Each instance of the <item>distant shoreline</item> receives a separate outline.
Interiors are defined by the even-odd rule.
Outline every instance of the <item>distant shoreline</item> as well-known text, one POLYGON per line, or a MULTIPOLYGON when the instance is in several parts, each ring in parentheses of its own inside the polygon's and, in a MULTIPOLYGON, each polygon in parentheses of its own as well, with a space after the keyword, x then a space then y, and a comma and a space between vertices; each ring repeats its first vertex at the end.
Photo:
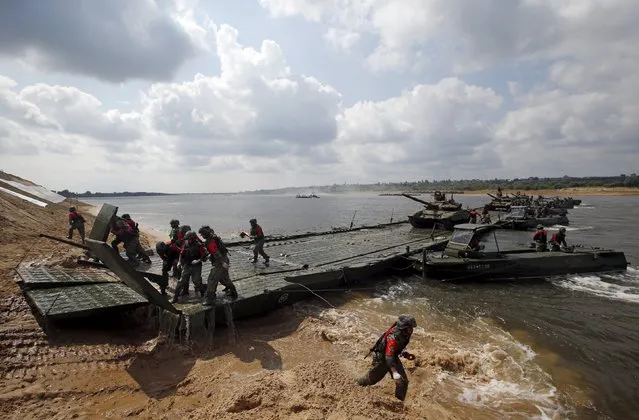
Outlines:
MULTIPOLYGON (((523 194, 526 195, 559 196, 639 196, 639 188, 611 187, 573 187, 575 188, 552 189, 518 190, 502 189, 503 194, 516 194, 518 191, 523 194)), ((489 193, 495 195, 496 191, 494 190, 477 190, 473 191, 466 191, 464 195, 485 195, 489 193)))
MULTIPOLYGON (((589 196, 639 196, 639 188, 615 187, 572 187, 574 188, 550 189, 502 189, 504 194, 515 194, 518 192, 525 195, 562 196, 584 195, 589 196)), ((74 194, 66 197, 72 199, 115 198, 138 197, 174 196, 191 195, 217 195, 221 196, 244 195, 263 195, 294 196, 299 193, 292 192, 272 191, 252 192, 231 192, 221 193, 217 192, 185 193, 146 193, 142 192, 130 193, 98 193, 89 195, 81 194, 74 194)), ((320 199, 324 195, 372 194, 380 196, 400 196, 404 193, 417 196, 424 195, 428 195, 429 191, 389 190, 384 191, 374 190, 359 190, 355 191, 326 192, 318 194, 320 199)), ((444 191, 448 195, 460 195, 475 196, 491 194, 496 194, 496 189, 480 189, 478 190, 462 190, 458 191, 448 190, 444 191)))

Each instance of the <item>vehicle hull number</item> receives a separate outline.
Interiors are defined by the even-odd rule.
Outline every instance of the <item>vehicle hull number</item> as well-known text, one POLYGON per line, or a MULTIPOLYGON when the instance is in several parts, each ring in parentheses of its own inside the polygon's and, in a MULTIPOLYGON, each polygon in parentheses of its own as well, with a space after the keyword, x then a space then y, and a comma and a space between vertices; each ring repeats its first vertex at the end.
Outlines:
POLYGON ((490 264, 468 264, 467 266, 467 270, 485 270, 490 269, 490 264))

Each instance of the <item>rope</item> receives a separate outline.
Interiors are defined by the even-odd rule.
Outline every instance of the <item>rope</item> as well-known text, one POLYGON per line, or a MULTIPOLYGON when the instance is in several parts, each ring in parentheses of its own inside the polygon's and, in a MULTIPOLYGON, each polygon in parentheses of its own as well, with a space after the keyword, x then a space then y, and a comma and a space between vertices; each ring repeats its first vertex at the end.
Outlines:
POLYGON ((306 286, 302 284, 298 283, 290 282, 291 283, 305 288, 306 289, 314 295, 322 300, 326 303, 332 308, 335 309, 335 307, 329 302, 321 296, 316 293, 312 290, 306 286))

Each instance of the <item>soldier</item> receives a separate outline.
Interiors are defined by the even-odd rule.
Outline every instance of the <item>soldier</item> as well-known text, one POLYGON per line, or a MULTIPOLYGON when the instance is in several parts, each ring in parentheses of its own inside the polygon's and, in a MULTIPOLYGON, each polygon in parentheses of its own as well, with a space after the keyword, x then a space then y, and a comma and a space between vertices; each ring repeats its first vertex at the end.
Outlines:
POLYGON ((196 287, 196 291, 200 292, 203 298, 206 290, 202 283, 201 275, 203 262, 206 258, 206 251, 204 245, 194 231, 189 231, 184 236, 184 241, 180 255, 180 259, 178 265, 182 267, 182 275, 180 280, 176 287, 174 297, 172 302, 177 303, 179 297, 184 290, 188 293, 189 280, 192 280, 196 287))
MULTIPOLYGON (((127 261, 135 266, 139 264, 138 260, 136 259, 139 243, 129 224, 124 221, 121 217, 116 216, 115 222, 111 227, 111 233, 115 235, 117 239, 112 242, 123 242, 124 244, 125 252, 128 258, 127 261)), ((115 248, 117 252, 117 244, 115 248)))
POLYGON ((479 215, 479 213, 474 209, 473 208, 470 212, 469 221, 470 223, 475 224, 477 223, 477 219, 479 215))
POLYGON ((68 221, 69 223, 68 235, 68 239, 72 239, 74 230, 77 229, 80 235, 82 243, 85 244, 85 230, 84 226, 85 220, 82 215, 77 212, 76 208, 72 206, 69 209, 68 221))
POLYGON ((557 233, 553 234, 553 235, 550 242, 550 250, 553 251, 560 251, 562 246, 567 249, 566 236, 566 229, 565 227, 561 227, 557 233))
POLYGON ((491 220, 489 212, 487 207, 484 207, 484 208, 482 211, 480 218, 480 222, 483 224, 491 224, 491 220))
POLYGON ((548 250, 547 249, 547 233, 544 229, 543 225, 539 224, 538 226, 537 224, 537 230, 534 235, 533 237, 533 241, 535 242, 536 251, 540 251, 539 252, 548 250))
POLYGON ((184 234, 192 229, 187 225, 183 226, 184 230, 180 227, 180 222, 176 219, 172 219, 170 222, 171 229, 169 233, 169 249, 167 253, 166 267, 162 266, 164 271, 165 267, 167 273, 172 268, 172 277, 177 278, 181 278, 181 273, 178 267, 178 262, 184 234))
POLYGON ((149 264, 153 262, 151 260, 142 247, 139 240, 140 234, 138 223, 132 220, 129 214, 123 214, 122 219, 131 227, 131 231, 135 238, 135 243, 132 245, 135 246, 136 250, 137 257, 141 259, 145 263, 149 264))
POLYGON ((236 289, 230 278, 229 271, 229 266, 230 262, 228 256, 228 250, 223 242, 215 233, 213 229, 208 226, 202 226, 199 230, 200 235, 205 239, 205 245, 210 257, 212 265, 212 269, 208 276, 205 305, 212 306, 214 305, 218 283, 220 283, 225 286, 224 291, 228 293, 232 299, 236 299, 238 294, 236 289))
POLYGON ((376 384, 383 379, 386 373, 390 373, 392 378, 396 381, 395 395, 399 400, 404 401, 408 387, 408 378, 399 357, 400 355, 410 360, 414 360, 415 356, 403 350, 409 343, 413 330, 416 326, 416 321, 414 317, 409 315, 401 315, 391 328, 384 333, 370 350, 373 355, 372 367, 364 376, 357 379, 357 383, 361 386, 368 386, 376 384))
MULTIPOLYGON (((264 258, 264 263, 268 268, 270 257, 263 251, 265 240, 263 231, 261 227, 254 218, 249 221, 251 226, 249 237, 254 240, 254 256, 252 262, 254 264, 256 264, 258 260, 258 254, 264 258)), ((243 237, 248 235, 244 232, 240 235, 243 237)))

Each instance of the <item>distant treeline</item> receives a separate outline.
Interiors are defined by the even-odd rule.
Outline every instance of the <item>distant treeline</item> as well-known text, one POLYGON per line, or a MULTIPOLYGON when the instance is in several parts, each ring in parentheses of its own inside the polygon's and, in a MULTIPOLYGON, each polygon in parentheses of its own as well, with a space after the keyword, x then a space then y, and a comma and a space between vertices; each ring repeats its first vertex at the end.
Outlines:
POLYGON ((154 192, 118 192, 106 193, 98 192, 92 193, 91 191, 87 191, 83 193, 70 192, 70 191, 66 189, 61 191, 57 191, 56 193, 68 198, 90 198, 113 197, 126 197, 149 196, 158 196, 173 195, 169 194, 154 192))
POLYGON ((567 176, 552 178, 531 177, 527 178, 481 180, 482 179, 458 180, 448 180, 432 181, 424 180, 413 182, 397 182, 366 184, 335 184, 328 186, 314 186, 252 191, 245 193, 254 194, 297 194, 311 191, 317 193, 373 192, 385 192, 392 191, 415 192, 440 190, 445 191, 461 191, 496 190, 498 186, 503 189, 522 190, 557 189, 583 187, 616 187, 639 188, 639 178, 636 173, 628 175, 622 174, 618 176, 598 177, 573 177, 567 176))

